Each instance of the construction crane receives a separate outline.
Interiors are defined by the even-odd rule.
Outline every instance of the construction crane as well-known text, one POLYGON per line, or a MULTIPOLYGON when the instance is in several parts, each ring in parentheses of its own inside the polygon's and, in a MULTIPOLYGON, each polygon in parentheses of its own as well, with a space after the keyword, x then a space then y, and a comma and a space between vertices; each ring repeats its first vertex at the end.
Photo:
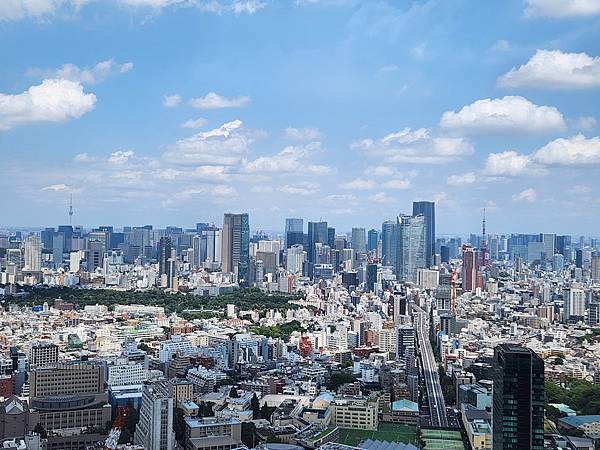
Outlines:
POLYGON ((118 408, 117 416, 113 422, 113 426, 105 442, 104 449, 107 450, 113 450, 117 449, 118 442, 120 437, 122 428, 123 428, 125 423, 125 419, 129 411, 128 406, 123 406, 118 408))

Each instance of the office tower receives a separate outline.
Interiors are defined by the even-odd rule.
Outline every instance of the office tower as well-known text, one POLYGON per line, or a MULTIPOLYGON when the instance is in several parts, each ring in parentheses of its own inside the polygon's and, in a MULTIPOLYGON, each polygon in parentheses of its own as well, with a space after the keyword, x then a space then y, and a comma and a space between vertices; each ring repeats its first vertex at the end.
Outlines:
POLYGON ((285 240, 285 248, 289 248, 293 245, 302 244, 303 228, 303 218, 286 218, 285 223, 285 232, 284 236, 285 240), (292 240, 291 244, 288 240, 292 240))
POLYGON ((502 344, 494 348, 493 410, 493 450, 543 450, 544 446, 544 362, 536 353, 529 349, 515 344, 502 344))
POLYGON ((591 277, 594 284, 600 284, 600 252, 596 252, 592 254, 591 263, 591 277))
POLYGON ((326 244, 328 241, 328 229, 327 222, 308 222, 308 243, 307 254, 309 263, 315 263, 315 243, 321 243, 326 244))
POLYGON ((565 256, 566 260, 570 262, 571 258, 567 258, 567 254, 569 253, 571 244, 571 236, 565 235, 556 236, 555 247, 556 245, 556 252, 561 254, 565 256))
POLYGON ((301 245, 295 245, 287 250, 286 259, 286 267, 289 272, 294 275, 302 275, 303 264, 306 259, 306 253, 301 245))
POLYGON ((40 237, 36 234, 32 234, 27 236, 25 240, 24 253, 25 265, 25 269, 32 271, 41 271, 41 265, 42 245, 40 237))
POLYGON ((72 250, 72 246, 73 228, 71 225, 59 225, 57 230, 58 232, 63 234, 64 238, 63 245, 64 245, 63 250, 63 252, 69 252, 72 250))
POLYGON ((582 321, 584 318, 586 307, 585 291, 583 289, 573 288, 567 288, 563 290, 564 309, 563 314, 563 322, 576 321, 582 321))
POLYGON ((29 344, 28 351, 28 360, 30 368, 41 367, 46 367, 58 362, 59 350, 58 346, 52 342, 34 341, 29 344))
POLYGON ((159 275, 166 274, 168 269, 168 261, 172 256, 172 243, 171 238, 167 237, 161 237, 159 241, 158 257, 159 271, 159 275))
POLYGON ((58 232, 54 234, 52 240, 52 247, 53 263, 55 268, 60 268, 63 264, 64 242, 64 234, 58 232))
POLYGON ((564 267, 564 257, 561 253, 557 253, 553 256, 552 263, 552 270, 557 273, 562 271, 564 267))
POLYGON ((414 327, 407 325, 400 325, 397 329, 397 359, 403 360, 407 354, 407 350, 410 354, 410 349, 414 349, 415 345, 415 337, 416 335, 414 327))
POLYGON ((583 265, 584 253, 582 249, 577 249, 579 250, 576 250, 575 264, 577 268, 583 268, 583 265))
POLYGON ((396 267, 397 243, 397 223, 394 221, 386 221, 382 223, 382 231, 381 235, 382 241, 382 256, 382 265, 396 267))
POLYGON ((555 255, 556 238, 555 234, 546 234, 542 233, 540 236, 540 240, 543 244, 543 253, 545 256, 545 260, 548 261, 552 260, 554 253, 555 255))
POLYGON ((450 259, 450 250, 449 246, 443 245, 440 248, 441 263, 449 263, 450 259))
POLYGON ((99 228, 98 226, 98 231, 103 232, 105 235, 105 244, 106 250, 117 248, 113 240, 114 227, 110 226, 100 226, 99 228))
POLYGON ((354 250, 355 254, 360 253, 366 253, 366 235, 365 228, 352 228, 351 239, 351 245, 354 250))
POLYGON ((421 215, 415 216, 400 215, 397 220, 397 254, 396 275, 398 280, 416 283, 417 279, 417 269, 425 267, 426 261, 425 255, 426 249, 426 229, 425 216, 421 215))
POLYGON ((237 214, 225 213, 221 236, 221 262, 223 271, 236 274, 238 281, 246 280, 249 263, 249 246, 250 242, 249 223, 249 217, 247 213, 237 214))
POLYGON ((425 239, 425 261, 426 267, 430 267, 433 261, 433 257, 435 253, 435 203, 428 201, 419 201, 417 202, 413 202, 413 216, 423 215, 425 219, 426 236, 425 239))
POLYGON ((196 232, 201 233, 209 227, 209 223, 196 223, 196 232))
POLYGON ((591 301, 589 306, 588 325, 592 327, 597 327, 600 323, 600 302, 597 300, 593 301, 591 301))
POLYGON ((40 236, 41 234, 41 238, 43 249, 48 250, 53 250, 53 237, 55 232, 55 228, 45 228, 45 229, 41 231, 40 236))
POLYGON ((139 421, 136 427, 134 438, 134 443, 141 446, 147 450, 172 450, 174 446, 173 419, 173 399, 169 393, 167 381, 158 381, 153 383, 145 384, 143 388, 142 401, 139 416, 139 421))
POLYGON ((476 265, 476 255, 475 251, 473 247, 467 244, 463 245, 462 266, 462 286, 463 292, 473 292, 476 287, 477 272, 476 265))
POLYGON ((330 248, 335 248, 336 231, 334 227, 328 227, 327 232, 327 243, 330 248))
POLYGON ((377 273, 378 265, 376 264, 370 263, 372 264, 367 264, 366 271, 366 282, 368 291, 373 292, 374 290, 374 286, 377 281, 377 273))
POLYGON ((376 251, 378 246, 378 243, 379 235, 378 231, 374 229, 370 229, 368 232, 367 245, 367 250, 371 252, 376 251))

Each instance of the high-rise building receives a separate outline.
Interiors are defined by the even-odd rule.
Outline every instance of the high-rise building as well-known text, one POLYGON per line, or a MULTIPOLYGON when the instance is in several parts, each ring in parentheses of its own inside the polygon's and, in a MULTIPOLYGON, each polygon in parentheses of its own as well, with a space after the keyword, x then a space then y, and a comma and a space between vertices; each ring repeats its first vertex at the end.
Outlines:
POLYGON ((32 234, 27 236, 25 240, 24 252, 25 266, 25 270, 36 271, 41 271, 41 266, 42 244, 39 234, 32 234))
POLYGON ((354 227, 356 228, 352 228, 351 243, 352 248, 354 249, 355 253, 366 253, 366 235, 365 228, 360 228, 354 227))
POLYGON ((476 257, 476 253, 474 248, 470 245, 463 245, 462 266, 462 286, 463 292, 473 292, 476 287, 477 278, 476 257))
POLYGON ((569 321, 576 321, 583 320, 585 315, 586 305, 585 291, 583 289, 571 287, 563 290, 564 309, 563 314, 563 320, 565 323, 569 321))
POLYGON ((594 284, 600 284, 600 254, 599 252, 595 252, 592 256, 591 261, 591 277, 594 284))
POLYGON ((367 250, 371 252, 376 251, 378 246, 379 232, 375 229, 371 229, 368 231, 367 244, 367 250))
POLYGON ((406 281, 416 283, 417 279, 417 269, 426 267, 426 260, 425 256, 426 246, 426 227, 424 215, 412 216, 400 215, 397 220, 397 242, 396 275, 400 281, 406 281))
POLYGON ((381 235, 382 243, 382 265, 396 267, 397 243, 397 225, 396 221, 386 221, 382 223, 382 231, 381 235))
POLYGON ((413 203, 413 216, 423 215, 425 219, 425 229, 426 227, 425 236, 425 261, 426 267, 430 267, 433 263, 433 257, 435 253, 435 203, 430 201, 418 201, 413 203))
POLYGON ((315 244, 320 243, 327 244, 328 240, 328 229, 327 222, 322 221, 320 222, 308 222, 308 242, 307 255, 309 263, 315 263, 315 244))
POLYGON ((153 383, 145 384, 143 388, 142 401, 139 416, 139 421, 136 427, 134 438, 134 444, 142 446, 147 450, 172 450, 174 446, 173 417, 173 399, 170 395, 167 382, 163 381, 158 381, 153 383))
POLYGON ((285 240, 285 248, 289 248, 293 245, 302 244, 303 230, 303 218, 286 218, 285 225, 285 232, 284 236, 285 240))
POLYGON ((249 263, 249 243, 250 239, 249 224, 249 217, 247 213, 237 214, 225 213, 221 236, 221 262, 223 271, 236 274, 239 281, 246 280, 249 263))
POLYGON ((513 344, 502 344, 494 348, 493 410, 493 450, 543 450, 544 446, 544 361, 534 352, 528 348, 513 344))
POLYGON ((159 275, 166 274, 168 269, 168 261, 172 256, 172 248, 173 250, 172 242, 170 237, 162 236, 159 241, 158 257, 159 269, 159 275))

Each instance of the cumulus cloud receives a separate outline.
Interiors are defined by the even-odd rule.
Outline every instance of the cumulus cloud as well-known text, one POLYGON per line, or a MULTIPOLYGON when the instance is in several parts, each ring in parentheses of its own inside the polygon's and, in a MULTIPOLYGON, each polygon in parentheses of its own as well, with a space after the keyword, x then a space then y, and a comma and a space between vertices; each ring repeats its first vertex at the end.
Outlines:
POLYGON ((91 93, 85 93, 83 87, 80 83, 68 80, 46 79, 39 85, 32 86, 26 91, 19 94, 0 94, 0 130, 7 130, 19 125, 42 122, 63 122, 80 117, 94 109, 96 102, 96 96, 91 93))
POLYGON ((248 106, 251 100, 249 96, 242 96, 231 98, 224 97, 214 92, 209 92, 206 96, 202 97, 194 98, 189 101, 190 106, 200 109, 210 109, 237 108, 242 108, 248 106))
POLYGON ((177 94, 172 94, 174 95, 165 95, 163 99, 163 106, 168 107, 166 108, 171 108, 175 107, 179 105, 181 101, 181 96, 177 94))
POLYGON ((532 188, 528 188, 512 196, 512 200, 515 202, 525 202, 532 203, 536 201, 537 199, 537 192, 532 188))
POLYGON ((596 137, 588 139, 581 134, 567 138, 560 138, 550 142, 535 152, 532 157, 536 161, 542 164, 551 165, 587 165, 600 163, 600 137, 596 137))
POLYGON ((396 201, 396 199, 387 195, 385 192, 379 192, 369 196, 369 200, 378 203, 392 203, 396 201))
POLYGON ((284 130, 283 135, 285 139, 292 140, 302 141, 307 140, 317 140, 322 138, 322 134, 318 128, 314 127, 309 127, 299 128, 289 127, 284 130))
POLYGON ((539 106, 520 96, 506 96, 502 98, 478 100, 471 104, 464 106, 459 112, 447 111, 442 116, 440 124, 443 128, 469 134, 480 134, 489 133, 498 134, 521 133, 543 133, 561 131, 566 127, 563 116, 557 108, 549 106, 539 106))
POLYGON ((473 153, 473 146, 467 139, 456 137, 432 136, 430 130, 425 128, 415 129, 405 128, 401 131, 389 134, 378 140, 371 139, 371 138, 353 142, 351 148, 385 158, 385 162, 398 163, 443 164, 473 153))
POLYGON ((492 176, 516 176, 521 175, 533 170, 531 164, 531 160, 529 156, 521 154, 515 151, 503 151, 505 152, 491 153, 488 155, 485 167, 485 174, 492 176))
POLYGON ((476 175, 472 172, 468 172, 468 173, 452 175, 447 178, 447 184, 457 186, 472 184, 476 181, 476 175))
POLYGON ((537 50, 527 63, 517 68, 513 68, 507 73, 498 78, 497 84, 502 87, 527 87, 552 89, 591 88, 600 86, 600 57, 592 57, 584 53, 564 53, 558 50, 551 51, 547 50, 537 50))
POLYGON ((402 190, 409 189, 411 186, 411 181, 406 179, 393 179, 383 183, 382 186, 383 188, 388 189, 402 190))
POLYGON ((272 156, 263 156, 251 161, 244 161, 244 171, 252 173, 284 173, 301 171, 305 173, 322 174, 330 173, 331 169, 327 166, 311 164, 309 159, 322 148, 320 142, 313 142, 305 145, 289 146, 285 147, 282 151, 272 156))
POLYGON ((177 164, 223 165, 227 166, 239 164, 247 154, 249 146, 253 140, 251 136, 242 130, 242 123, 239 119, 224 124, 220 127, 212 130, 195 134, 187 138, 178 141, 163 154, 163 158, 169 162, 177 164))
POLYGON ((128 150, 124 151, 116 151, 111 154, 108 159, 108 162, 114 164, 123 164, 129 161, 135 154, 136 153, 132 150, 128 150))
POLYGON ((73 64, 68 63, 63 65, 57 69, 43 70, 45 69, 33 68, 28 70, 28 75, 33 77, 68 80, 83 84, 96 84, 101 82, 110 76, 118 74, 124 74, 130 71, 133 67, 133 62, 121 63, 116 63, 112 58, 98 63, 92 67, 86 68, 80 68, 73 64))
POLYGON ((525 5, 524 16, 530 18, 552 18, 589 17, 600 15, 600 2, 597 0, 525 0, 525 5))
POLYGON ((373 180, 360 178, 355 178, 353 180, 339 184, 339 188, 347 190, 369 190, 374 189, 378 186, 373 180))
POLYGON ((183 128, 189 128, 191 129, 196 128, 200 128, 206 124, 207 122, 208 121, 204 118, 200 118, 196 119, 192 119, 188 120, 181 124, 182 129, 183 128))
POLYGON ((572 125, 575 128, 582 130, 591 130, 597 127, 597 121, 594 117, 590 116, 583 116, 573 120, 572 125))

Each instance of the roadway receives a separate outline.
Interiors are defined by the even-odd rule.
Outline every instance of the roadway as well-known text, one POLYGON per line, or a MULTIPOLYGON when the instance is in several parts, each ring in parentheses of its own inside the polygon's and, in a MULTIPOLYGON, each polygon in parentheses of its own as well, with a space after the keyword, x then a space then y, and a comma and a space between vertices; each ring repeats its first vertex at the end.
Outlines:
POLYGON ((421 308, 413 304, 413 316, 416 335, 420 358, 423 377, 425 383, 430 415, 431 425, 435 427, 448 428, 448 419, 437 366, 429 338, 429 318, 427 313, 421 308))

